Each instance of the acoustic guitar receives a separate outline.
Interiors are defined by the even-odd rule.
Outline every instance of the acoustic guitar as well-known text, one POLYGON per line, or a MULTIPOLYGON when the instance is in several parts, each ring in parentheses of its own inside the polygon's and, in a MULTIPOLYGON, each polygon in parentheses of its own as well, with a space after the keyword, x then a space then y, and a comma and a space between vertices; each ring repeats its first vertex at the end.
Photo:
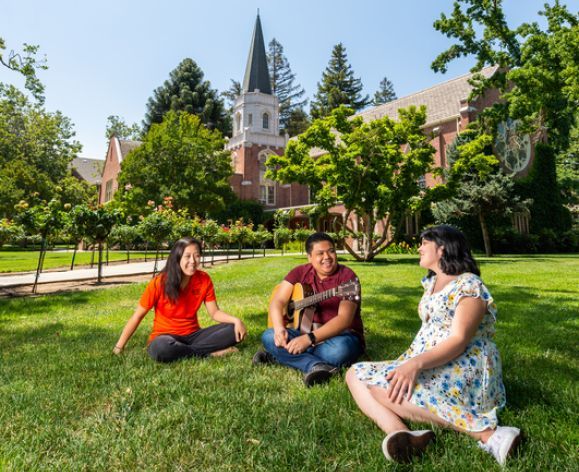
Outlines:
MULTIPOLYGON (((284 308, 284 326, 299 330, 304 318, 312 320, 315 309, 315 305, 323 301, 332 297, 337 296, 343 299, 356 300, 360 300, 360 284, 357 278, 341 284, 337 287, 319 293, 315 293, 310 285, 297 283, 294 285, 289 304, 284 308)), ((270 298, 270 303, 279 289, 280 285, 277 285, 274 289, 270 298)), ((268 328, 274 327, 268 311, 268 328)), ((309 332, 311 328, 304 331, 303 326, 301 331, 309 332)))

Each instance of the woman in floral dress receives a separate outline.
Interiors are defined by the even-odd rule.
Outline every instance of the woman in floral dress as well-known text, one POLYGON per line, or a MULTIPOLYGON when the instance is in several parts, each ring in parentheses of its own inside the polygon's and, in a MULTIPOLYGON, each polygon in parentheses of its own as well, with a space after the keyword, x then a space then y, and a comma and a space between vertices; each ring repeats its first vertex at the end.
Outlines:
POLYGON ((413 455, 421 453, 434 438, 432 430, 409 431, 402 419, 434 424, 463 432, 478 440, 481 448, 491 454, 502 465, 520 443, 520 432, 517 428, 497 426, 497 410, 505 406, 505 394, 502 378, 500 355, 493 339, 497 311, 491 295, 479 277, 480 273, 463 234, 453 227, 443 225, 427 229, 421 236, 420 265, 429 271, 422 281, 425 291, 419 305, 419 315, 423 323, 410 348, 394 361, 358 363, 352 366, 346 377, 349 388, 360 409, 386 433, 382 448, 387 459, 403 462, 409 461, 413 455))

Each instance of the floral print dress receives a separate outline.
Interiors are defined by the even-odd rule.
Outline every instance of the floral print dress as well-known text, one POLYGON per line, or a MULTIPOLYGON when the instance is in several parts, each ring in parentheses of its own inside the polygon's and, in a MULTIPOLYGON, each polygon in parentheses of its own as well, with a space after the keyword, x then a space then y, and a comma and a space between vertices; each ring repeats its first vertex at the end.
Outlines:
POLYGON ((496 317, 496 308, 491 295, 478 276, 471 273, 463 273, 438 292, 432 293, 436 276, 422 280, 425 291, 419 305, 419 314, 422 321, 421 327, 409 349, 394 361, 356 363, 354 367, 358 379, 370 385, 387 388, 389 382, 385 379, 388 372, 409 359, 431 349, 450 335, 452 321, 458 304, 462 297, 479 297, 487 303, 487 311, 473 338, 460 356, 445 364, 431 369, 422 370, 419 374, 410 402, 420 407, 425 408, 445 421, 468 431, 480 431, 497 426, 497 410, 504 406, 506 399, 502 378, 502 372, 499 352, 493 340, 496 317))

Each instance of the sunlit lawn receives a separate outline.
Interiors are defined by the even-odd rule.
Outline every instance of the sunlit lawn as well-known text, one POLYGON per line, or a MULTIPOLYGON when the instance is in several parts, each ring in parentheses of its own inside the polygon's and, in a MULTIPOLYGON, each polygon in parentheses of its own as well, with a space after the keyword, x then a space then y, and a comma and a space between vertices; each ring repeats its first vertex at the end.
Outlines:
MULTIPOLYGON (((39 254, 39 250, 18 250, 2 249, 0 252, 0 273, 35 271, 37 269, 39 254)), ((44 261, 43 270, 66 270, 70 269, 73 254, 72 250, 61 250, 48 250, 44 261)), ((93 262, 96 267, 98 260, 98 251, 93 256, 92 251, 78 251, 75 257, 75 268, 85 267, 93 262)), ((152 250, 146 253, 143 251, 131 251, 129 258, 130 262, 149 260, 154 260, 156 251, 152 250)), ((111 250, 108 254, 108 258, 109 262, 126 262, 127 258, 126 251, 116 251, 111 250)), ((258 249, 254 251, 250 249, 245 249, 242 253, 247 256, 252 255, 258 257, 263 255, 263 251, 258 249)), ((234 259, 238 256, 238 251, 232 248, 229 252, 231 258, 234 259)), ((225 251, 215 251, 215 256, 223 255, 225 251)), ((103 251, 103 261, 106 263, 107 257, 106 251, 103 251)), ((212 252, 207 250, 205 254, 210 260, 212 252)), ((280 251, 268 250, 267 253, 273 253, 280 254, 280 251)), ((164 252, 166 257, 167 251, 164 252)))
MULTIPOLYGON (((15 272, 36 271, 39 257, 39 251, 18 251, 2 250, 0 253, 0 273, 15 272)), ((70 269, 73 255, 73 250, 53 250, 47 251, 44 262, 43 269, 70 269)), ((75 257, 75 267, 90 265, 93 258, 92 251, 78 251, 75 257)), ((125 251, 109 251, 108 257, 110 262, 117 261, 126 261, 127 256, 125 251)), ((131 260, 144 260, 145 252, 131 252, 130 257, 131 260)), ((98 263, 98 252, 94 253, 94 264, 98 263)), ((155 253, 149 251, 148 256, 149 259, 154 259, 155 253)), ((106 261, 106 250, 103 254, 103 260, 106 261)))
MULTIPOLYGON (((145 353, 145 343, 153 316, 149 315, 120 359, 109 354, 143 289, 143 283, 98 291, 29 298, 0 300, 0 470, 258 470, 262 471, 311 470, 375 471, 388 470, 500 470, 491 457, 477 448, 475 442, 454 432, 437 430, 437 443, 409 467, 386 463, 379 447, 384 435, 356 409, 341 376, 326 386, 306 389, 298 372, 280 367, 251 367, 251 357, 260 344, 259 336, 266 324, 266 304, 271 288, 303 257, 263 258, 210 268, 222 308, 244 319, 251 333, 238 354, 228 358, 184 361, 169 365, 154 364, 145 353)), ((482 260, 483 276, 500 309, 496 340, 502 354, 509 407, 501 414, 501 422, 522 428, 527 438, 520 458, 509 463, 510 470, 577 470, 579 444, 579 363, 577 353, 579 334, 579 256, 517 256, 482 260)), ((414 256, 390 256, 372 264, 347 262, 359 274, 363 289, 363 309, 370 359, 393 359, 409 345, 420 323, 415 309, 421 294, 420 278, 423 274, 414 256)), ((209 324, 203 312, 202 325, 209 324)))

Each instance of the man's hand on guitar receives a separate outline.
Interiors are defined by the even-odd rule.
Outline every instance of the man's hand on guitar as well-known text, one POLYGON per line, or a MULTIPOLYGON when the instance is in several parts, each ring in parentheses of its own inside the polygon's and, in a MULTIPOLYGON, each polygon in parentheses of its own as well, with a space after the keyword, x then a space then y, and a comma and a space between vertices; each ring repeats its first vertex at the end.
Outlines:
POLYGON ((277 347, 280 347, 287 348, 287 342, 288 334, 286 329, 284 328, 274 328, 274 342, 277 347))
POLYGON ((294 355, 303 353, 310 347, 312 343, 308 335, 302 335, 294 338, 287 344, 286 349, 289 353, 294 355))

